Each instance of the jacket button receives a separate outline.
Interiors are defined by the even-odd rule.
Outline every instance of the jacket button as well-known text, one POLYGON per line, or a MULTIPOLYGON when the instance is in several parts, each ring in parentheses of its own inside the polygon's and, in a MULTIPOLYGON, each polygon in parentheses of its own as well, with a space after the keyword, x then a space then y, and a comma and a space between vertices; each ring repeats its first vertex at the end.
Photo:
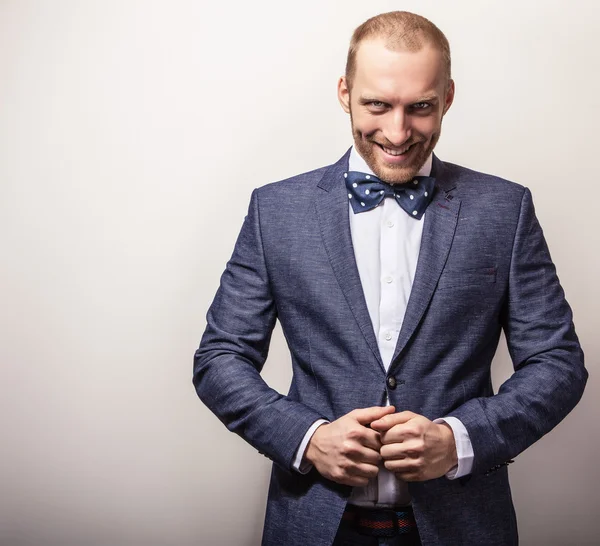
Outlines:
POLYGON ((395 377, 391 376, 387 378, 387 384, 389 388, 393 390, 396 388, 397 384, 395 377))

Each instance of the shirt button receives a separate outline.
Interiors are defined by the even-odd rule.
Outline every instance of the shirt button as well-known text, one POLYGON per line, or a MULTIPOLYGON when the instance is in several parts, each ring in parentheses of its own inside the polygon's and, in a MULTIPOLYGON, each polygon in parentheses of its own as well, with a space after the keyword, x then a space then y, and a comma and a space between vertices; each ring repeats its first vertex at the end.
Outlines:
POLYGON ((397 384, 395 377, 391 376, 387 378, 387 384, 389 388, 393 390, 396 388, 397 384))
POLYGON ((388 276, 384 278, 385 282, 389 284, 393 282, 393 278, 390 276, 388 276))
POLYGON ((385 339, 388 341, 390 341, 392 339, 392 335, 391 332, 387 332, 385 335, 385 339))
POLYGON ((393 221, 389 220, 386 222, 386 226, 389 228, 393 227, 394 225, 393 221))

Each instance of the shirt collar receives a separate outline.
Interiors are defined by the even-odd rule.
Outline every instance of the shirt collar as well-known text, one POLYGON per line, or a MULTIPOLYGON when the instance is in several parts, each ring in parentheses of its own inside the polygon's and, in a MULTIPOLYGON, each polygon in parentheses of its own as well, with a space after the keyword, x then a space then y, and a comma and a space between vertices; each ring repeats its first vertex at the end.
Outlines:
MULTIPOLYGON (((360 154, 356 150, 355 146, 352 146, 348 164, 348 170, 362 172, 368 174, 375 175, 360 154)), ((432 154, 430 154, 426 161, 418 172, 416 176, 430 176, 432 168, 432 154)))

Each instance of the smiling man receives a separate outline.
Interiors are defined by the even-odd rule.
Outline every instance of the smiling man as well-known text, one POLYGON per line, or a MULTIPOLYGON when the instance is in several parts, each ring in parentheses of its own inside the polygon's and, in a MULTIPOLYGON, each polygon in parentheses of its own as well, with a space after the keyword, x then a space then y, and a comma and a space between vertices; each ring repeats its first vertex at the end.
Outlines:
POLYGON ((535 214, 529 191, 523 186, 439 160, 433 153, 454 94, 448 40, 428 19, 407 12, 391 12, 369 19, 353 33, 345 74, 338 83, 338 97, 343 109, 350 114, 354 146, 335 164, 254 190, 247 217, 207 317, 207 328, 195 356, 194 381, 199 396, 225 424, 274 461, 263 539, 264 545, 515 545, 519 542, 506 469, 512 459, 559 423, 579 401, 588 377, 572 319, 535 214), (293 380, 287 396, 270 389, 260 376, 276 319, 280 320, 292 356, 293 380), (489 368, 503 329, 516 372, 493 394, 489 368))
POLYGON ((340 78, 338 89, 339 100, 344 110, 350 114, 356 150, 378 177, 392 184, 410 182, 430 156, 440 136, 442 119, 452 104, 454 93, 454 83, 450 77, 450 60, 448 43, 441 33, 435 35, 436 42, 409 46, 403 42, 395 43, 388 37, 377 34, 363 37, 364 31, 354 37, 350 49, 345 77, 340 78))

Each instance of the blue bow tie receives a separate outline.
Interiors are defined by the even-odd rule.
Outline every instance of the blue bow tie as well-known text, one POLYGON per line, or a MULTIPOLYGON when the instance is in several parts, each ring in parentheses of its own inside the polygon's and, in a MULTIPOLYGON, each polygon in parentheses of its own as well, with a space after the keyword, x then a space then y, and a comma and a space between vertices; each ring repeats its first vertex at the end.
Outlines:
POLYGON ((403 210, 413 218, 420 220, 432 199, 435 182, 434 178, 420 176, 416 177, 410 182, 399 185, 391 185, 382 181, 376 176, 354 171, 350 171, 344 174, 349 199, 354 213, 358 213, 368 211, 378 206, 385 197, 393 197, 403 210))

